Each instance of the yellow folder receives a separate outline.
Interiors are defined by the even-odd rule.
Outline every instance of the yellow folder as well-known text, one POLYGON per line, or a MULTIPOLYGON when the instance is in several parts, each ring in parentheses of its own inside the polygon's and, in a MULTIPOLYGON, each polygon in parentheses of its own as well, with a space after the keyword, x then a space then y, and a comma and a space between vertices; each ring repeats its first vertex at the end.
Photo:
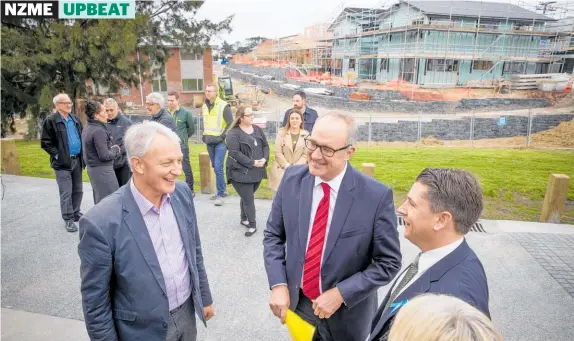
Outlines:
POLYGON ((293 341, 311 341, 315 330, 313 326, 304 320, 298 315, 291 310, 287 310, 286 317, 286 325, 288 329, 293 341))

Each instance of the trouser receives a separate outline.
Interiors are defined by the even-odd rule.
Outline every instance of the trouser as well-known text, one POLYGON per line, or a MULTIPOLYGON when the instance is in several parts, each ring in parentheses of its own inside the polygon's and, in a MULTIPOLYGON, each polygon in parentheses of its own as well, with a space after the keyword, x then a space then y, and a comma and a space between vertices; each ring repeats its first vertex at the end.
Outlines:
POLYGON ((195 314, 193 300, 191 297, 179 307, 171 311, 168 318, 168 325, 166 341, 195 341, 197 336, 197 332, 195 314))
POLYGON ((124 184, 128 183, 131 177, 132 173, 128 164, 126 164, 118 168, 115 168, 114 170, 119 187, 123 186, 124 184))
POLYGON ((82 170, 81 163, 79 158, 75 158, 71 160, 71 169, 65 169, 55 170, 55 174, 60 196, 60 204, 62 219, 65 221, 74 221, 74 218, 79 215, 83 194, 82 170))
POLYGON ((254 194, 258 188, 261 182, 253 183, 242 183, 231 181, 234 188, 241 198, 240 203, 241 216, 240 217, 241 221, 249 221, 249 227, 256 227, 256 218, 254 198, 254 194))
POLYGON ((226 186, 224 175, 224 161, 227 149, 226 145, 223 142, 216 145, 207 145, 207 150, 216 176, 217 196, 223 197, 225 192, 226 186))
POLYGON ((194 180, 192 168, 190 162, 190 160, 189 149, 184 147, 181 150, 183 154, 182 166, 186 181, 187 185, 188 185, 192 192, 194 192, 194 180))
POLYGON ((299 300, 295 310, 298 315, 316 328, 312 341, 364 341, 367 336, 368 331, 357 331, 353 326, 353 322, 342 319, 341 310, 345 309, 343 304, 329 319, 322 319, 315 315, 312 301, 304 295, 302 289, 299 292, 299 300))
POLYGON ((88 175, 92 186, 94 205, 97 204, 107 196, 111 194, 116 191, 119 187, 112 165, 107 165, 103 166, 92 167, 88 166, 87 169, 88 175))

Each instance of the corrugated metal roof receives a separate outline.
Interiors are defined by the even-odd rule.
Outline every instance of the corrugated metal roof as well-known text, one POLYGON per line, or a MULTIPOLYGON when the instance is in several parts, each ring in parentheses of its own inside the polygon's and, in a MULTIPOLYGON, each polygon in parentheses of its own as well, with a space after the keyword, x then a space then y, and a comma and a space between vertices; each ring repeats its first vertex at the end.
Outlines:
POLYGON ((431 1, 427 0, 423 1, 409 1, 401 1, 407 3, 415 7, 428 14, 471 17, 500 18, 505 18, 523 20, 556 21, 556 20, 539 13, 537 13, 521 7, 507 3, 488 2, 476 1, 431 1))

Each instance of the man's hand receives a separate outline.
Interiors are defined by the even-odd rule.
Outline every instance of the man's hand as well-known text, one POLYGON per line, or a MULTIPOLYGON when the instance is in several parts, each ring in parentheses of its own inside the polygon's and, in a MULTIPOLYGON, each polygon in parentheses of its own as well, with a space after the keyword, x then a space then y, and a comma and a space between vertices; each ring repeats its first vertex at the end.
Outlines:
POLYGON ((284 324, 287 310, 290 305, 290 299, 288 289, 286 285, 278 285, 272 289, 271 297, 270 300, 269 305, 272 311, 275 316, 281 319, 281 323, 284 324))
POLYGON ((214 310, 213 304, 208 306, 207 306, 203 308, 204 319, 207 321, 208 321, 215 315, 214 310))
POLYGON ((344 300, 338 288, 336 287, 331 289, 330 289, 320 295, 317 299, 313 300, 313 304, 314 314, 322 318, 330 318, 340 307, 344 302, 344 300))

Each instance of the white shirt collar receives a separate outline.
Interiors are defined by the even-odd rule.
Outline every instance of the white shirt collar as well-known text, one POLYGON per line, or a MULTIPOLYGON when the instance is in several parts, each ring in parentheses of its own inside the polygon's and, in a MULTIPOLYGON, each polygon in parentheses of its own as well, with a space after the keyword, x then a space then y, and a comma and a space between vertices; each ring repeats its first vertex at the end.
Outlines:
POLYGON ((331 190, 337 193, 338 192, 345 174, 347 169, 348 163, 349 162, 347 162, 343 171, 338 175, 329 181, 325 181, 320 178, 319 176, 315 176, 315 180, 314 187, 318 186, 319 185, 324 182, 328 184, 330 186, 331 190))
POLYGON ((422 253, 419 262, 419 272, 423 271, 431 267, 445 257, 455 250, 457 247, 461 245, 464 240, 464 237, 461 238, 452 243, 439 248, 427 251, 422 253))

